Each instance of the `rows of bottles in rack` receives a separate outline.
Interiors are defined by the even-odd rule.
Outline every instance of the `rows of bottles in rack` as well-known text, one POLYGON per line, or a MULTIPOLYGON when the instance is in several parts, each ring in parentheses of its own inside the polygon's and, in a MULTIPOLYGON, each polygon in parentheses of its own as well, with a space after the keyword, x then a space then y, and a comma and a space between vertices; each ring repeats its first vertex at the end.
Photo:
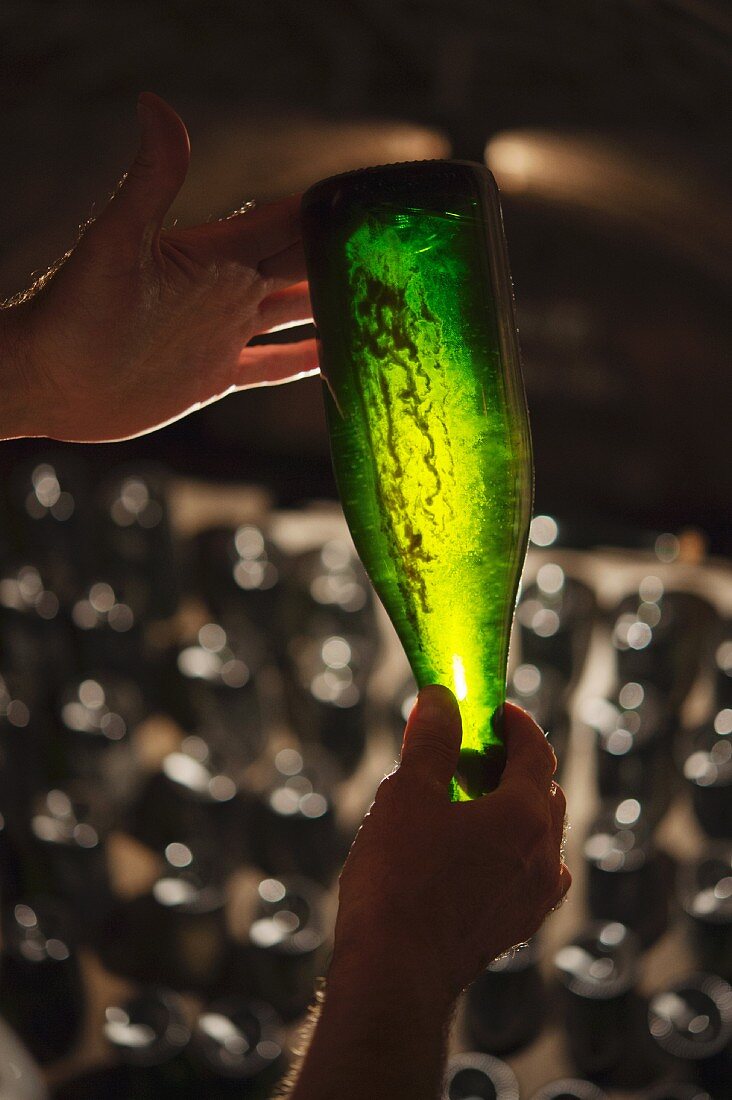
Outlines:
POLYGON ((91 573, 75 548, 91 524, 70 525, 76 510, 49 463, 36 467, 15 524, 24 536, 4 558, 0 583, 2 806, 0 865, 4 933, 0 993, 4 1011, 41 1064, 52 1063, 75 1047, 83 1023, 84 999, 78 947, 92 948, 107 968, 146 987, 151 983, 197 995, 201 1010, 193 1020, 172 991, 143 994, 128 1006, 110 1007, 103 1030, 123 1064, 78 1087, 95 1094, 158 1095, 173 1080, 178 1096, 186 1083, 224 1090, 227 1082, 268 1081, 283 1067, 281 1021, 301 1014, 310 999, 328 933, 325 891, 347 850, 347 840, 336 824, 331 790, 361 757, 365 740, 364 689, 376 648, 370 591, 348 548, 337 541, 286 561, 253 525, 208 531, 187 547, 173 540, 161 482, 141 473, 123 475, 99 521, 101 550, 91 573), (115 889, 115 844, 121 832, 142 842, 154 865, 149 883, 132 897, 115 889), (274 746, 270 733, 288 722, 297 731, 274 746), (180 598, 196 604, 180 620, 174 619, 180 598), (233 889, 232 871, 258 867, 233 889), (242 778, 254 761, 260 767, 253 785, 242 778), (171 584, 182 561, 183 584, 171 584), (161 712, 175 719, 161 727, 161 712))
POLYGON ((75 1047, 82 1026, 84 1000, 78 948, 93 948, 106 967, 138 982, 191 991, 209 1004, 189 1026, 190 1042, 181 1043, 183 1024, 163 1020, 175 994, 143 995, 137 1008, 110 1010, 106 1026, 110 1046, 123 1051, 144 1043, 121 1095, 143 1095, 159 1066, 197 1082, 269 1078, 282 1063, 282 1041, 271 1000, 285 1020, 303 1011, 311 995, 327 934, 323 888, 345 856, 345 841, 335 822, 331 792, 338 777, 353 768, 364 747, 363 693, 375 646, 370 593, 347 548, 337 542, 285 563, 256 527, 242 524, 233 531, 209 530, 187 547, 172 535, 164 484, 156 473, 127 472, 92 499, 50 461, 35 465, 10 506, 12 545, 3 547, 0 587, 0 811, 0 899, 4 916, 0 997, 6 1014, 41 1063, 52 1063, 75 1047), (120 833, 135 836, 152 860, 152 877, 133 897, 116 887, 120 833), (294 734, 272 752, 269 731, 294 720, 308 748, 294 734), (259 868, 237 890, 232 903, 232 870, 243 865, 259 868), (247 788, 240 778, 254 760, 260 763, 258 783, 247 788), (184 1074, 168 1048, 186 1046, 184 1074), (180 599, 197 605, 177 620, 180 599))
MULTIPOLYGON (((255 524, 207 530, 187 546, 173 539, 163 478, 142 471, 126 472, 98 493, 96 570, 88 574, 78 544, 90 521, 71 527, 82 507, 50 461, 28 470, 29 488, 15 500, 15 553, 6 548, 0 581, 0 736, 4 827, 0 833, 6 969, 19 964, 29 992, 41 964, 74 981, 74 938, 94 947, 108 968, 140 981, 196 992, 222 1015, 245 1010, 234 993, 274 1002, 280 1015, 291 1019, 306 1007, 329 931, 320 887, 330 885, 348 844, 334 811, 334 792, 362 759, 367 737, 365 692, 378 647, 369 587, 347 545, 335 540, 303 555, 284 556, 255 524), (138 897, 120 897, 110 878, 108 834, 121 831, 136 836, 157 859, 152 880, 138 897), (151 749, 157 733, 145 716, 162 709, 175 717, 176 736, 163 755, 151 749), (181 592, 195 595, 207 612, 170 630, 181 592), (269 734, 285 717, 298 736, 275 746, 269 734), (244 863, 258 870, 250 881, 230 886, 244 863)), ((729 977, 730 866, 730 648, 715 610, 687 592, 667 592, 652 571, 610 615, 617 686, 607 697, 588 702, 579 718, 595 729, 602 813, 586 837, 591 917, 629 929, 626 942, 653 943, 667 925, 672 888, 667 862, 653 844, 653 826, 663 817, 675 781, 687 784, 699 822, 710 839, 704 858, 679 870, 677 888, 704 968, 729 977), (715 681, 714 701, 704 727, 678 735, 678 709, 699 672, 715 681)), ((523 595, 517 618, 523 662, 513 675, 510 693, 550 729, 561 760, 568 727, 567 693, 578 680, 597 609, 592 591, 548 559, 523 595)), ((42 1027, 38 1017, 20 1018, 15 1022, 42 1061, 59 1057, 77 1034, 42 1027)), ((391 722, 396 738, 413 688, 405 683, 392 702, 391 722)), ((593 968, 593 951, 577 943, 568 957, 593 968)), ((484 1037, 483 1049, 504 1049, 484 1037)))
MULTIPOLYGON (((727 1097, 732 1079, 732 854, 732 704, 729 633, 710 604, 688 591, 667 590, 654 568, 617 605, 600 613, 592 590, 565 572, 548 554, 521 600, 517 614, 522 661, 513 678, 512 690, 554 734, 561 768, 569 730, 569 717, 559 700, 579 684, 593 626, 604 621, 604 670, 615 684, 602 696, 579 692, 573 716, 579 726, 592 732, 599 809, 581 841, 587 878, 585 924, 552 957, 553 990, 548 990, 540 972, 541 936, 526 951, 490 967, 468 990, 467 1039, 471 1048, 496 1057, 531 1045, 556 1007, 563 1022, 562 1045, 568 1061, 585 1079, 548 1086, 539 1095, 599 1099, 598 1084, 611 1089, 638 1090, 658 1098, 727 1097), (666 812, 683 791, 693 810, 697 858, 677 862, 656 842, 666 812), (647 950, 681 922, 696 973, 649 971, 647 950), (681 716, 691 692, 707 703, 703 722, 685 729, 681 716), (552 683, 540 706, 526 692, 552 683), (652 972, 654 993, 644 997, 652 972)), ((449 1094, 488 1096, 517 1086, 506 1066, 484 1067, 494 1084, 449 1094)), ((660 546, 662 558, 674 541, 664 537, 660 546)))

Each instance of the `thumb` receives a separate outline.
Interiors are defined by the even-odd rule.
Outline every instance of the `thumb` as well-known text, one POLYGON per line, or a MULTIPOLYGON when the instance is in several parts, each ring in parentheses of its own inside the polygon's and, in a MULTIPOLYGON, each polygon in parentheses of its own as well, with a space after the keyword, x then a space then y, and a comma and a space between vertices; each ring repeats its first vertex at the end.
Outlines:
POLYGON ((462 733, 461 717, 456 699, 446 687, 431 684, 421 690, 407 721, 402 745, 400 770, 417 771, 447 787, 457 768, 462 733))
POLYGON ((128 231, 142 234, 147 230, 159 231, 165 216, 185 180, 190 157, 190 143, 185 125, 170 105, 152 92, 144 92, 139 96, 137 109, 141 132, 140 144, 135 159, 103 216, 107 224, 114 223, 128 231))

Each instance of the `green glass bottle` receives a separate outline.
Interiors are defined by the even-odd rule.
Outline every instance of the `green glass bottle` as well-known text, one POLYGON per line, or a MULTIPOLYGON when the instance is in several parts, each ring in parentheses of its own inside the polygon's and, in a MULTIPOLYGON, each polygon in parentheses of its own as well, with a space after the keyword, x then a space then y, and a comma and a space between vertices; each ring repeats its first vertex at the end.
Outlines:
POLYGON ((477 164, 455 161, 421 161, 361 170, 318 182, 303 197, 302 224, 314 317, 319 334, 321 366, 334 469, 345 515, 358 551, 404 647, 419 686, 442 682, 458 696, 463 720, 463 743, 452 795, 456 801, 474 797, 494 787, 502 764, 501 726, 509 632, 527 542, 533 487, 530 435, 521 372, 506 249, 496 186, 489 172, 477 164))

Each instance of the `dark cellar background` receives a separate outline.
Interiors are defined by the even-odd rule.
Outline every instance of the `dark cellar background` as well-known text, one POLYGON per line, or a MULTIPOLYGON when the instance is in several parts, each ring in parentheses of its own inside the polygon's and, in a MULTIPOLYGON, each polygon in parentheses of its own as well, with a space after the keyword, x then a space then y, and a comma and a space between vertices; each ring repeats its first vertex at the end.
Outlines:
MULTIPOLYGON (((732 477, 727 456, 730 213, 724 188, 730 158, 725 104, 729 89, 729 6, 714 0, 667 0, 663 2, 367 2, 169 3, 10 3, 1 10, 0 295, 19 292, 73 242, 79 225, 100 206, 135 153, 135 96, 148 88, 168 98, 189 124, 193 147, 192 173, 172 214, 188 225, 221 215, 250 197, 271 197, 353 164, 409 157, 409 138, 393 138, 394 125, 427 129, 427 147, 482 161, 487 140, 499 137, 492 163, 502 186, 536 452, 537 509, 575 518, 611 542, 626 528, 703 527, 715 548, 728 547, 732 477)), ((240 394, 148 438, 93 453, 96 470, 129 458, 155 457, 181 472, 264 482, 283 504, 334 494, 317 379, 287 389, 240 394)), ((0 460, 5 470, 37 444, 4 445, 0 460)))
MULTIPOLYGON (((136 96, 145 89, 166 97, 189 126, 192 166, 169 220, 191 226, 305 187, 320 177, 371 164, 449 156, 488 163, 501 188, 535 451, 536 510, 511 637, 507 696, 533 713, 554 747, 571 820, 564 852, 574 880, 568 899, 524 949, 494 961, 461 997, 450 1032, 445 1100, 729 1100, 732 1062, 732 466, 730 462, 730 76, 732 17, 728 0, 282 0, 124 0, 96 3, 4 0, 0 7, 0 301, 11 300, 65 252, 111 193, 137 151, 136 96)), ((339 867, 380 780, 394 765, 415 687, 403 652, 353 552, 335 494, 318 378, 237 394, 144 438, 96 447, 27 440, 0 443, 0 1100, 175 1100, 265 1097, 292 1059, 304 1015, 331 949, 339 867), (10 1026, 35 1060, 24 1065, 10 1026)), ((267 339, 308 336, 309 324, 267 339)))

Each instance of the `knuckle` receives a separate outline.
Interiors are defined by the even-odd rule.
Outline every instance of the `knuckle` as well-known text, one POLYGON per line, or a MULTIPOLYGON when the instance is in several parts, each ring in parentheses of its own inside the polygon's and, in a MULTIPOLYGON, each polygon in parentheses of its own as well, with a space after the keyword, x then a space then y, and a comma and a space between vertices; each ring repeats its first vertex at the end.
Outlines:
POLYGON ((398 769, 385 777, 380 783, 376 791, 372 808, 372 811, 390 807, 396 802, 401 801, 403 789, 403 781, 400 777, 400 773, 398 769))
POLYGON ((524 811, 522 825, 522 834, 532 849, 537 849, 542 845, 547 835, 547 818, 543 809, 537 802, 532 800, 527 805, 524 811))
POLYGON ((524 747, 528 744, 537 744, 545 741, 544 733, 531 714, 519 706, 507 703, 505 711, 505 732, 510 743, 516 741, 518 748, 524 747))
POLYGON ((548 771, 550 775, 554 775, 556 771, 557 763, 556 755, 547 737, 542 734, 541 741, 541 752, 537 754, 538 758, 537 762, 542 771, 548 771))
POLYGON ((444 737, 438 730, 433 731, 420 731, 419 738, 414 740, 411 745, 407 744, 398 772, 404 775, 411 775, 415 773, 434 775, 435 771, 448 767, 452 770, 454 766, 455 754, 451 747, 445 743, 444 737))
POLYGON ((548 899, 548 905, 553 904, 556 899, 560 889, 558 883, 560 876, 560 871, 556 857, 545 859, 541 866, 541 883, 543 890, 543 896, 548 899))
POLYGON ((565 793, 560 785, 554 784, 551 794, 554 801, 555 810, 560 816, 564 817, 567 805, 565 793))
POLYGON ((411 755, 426 753, 442 756, 450 756, 450 746, 446 744, 444 728, 433 723, 420 726, 419 730, 412 733, 411 738, 407 734, 407 750, 409 754, 411 740, 411 755))
POLYGON ((535 858, 542 850, 550 829, 550 822, 548 810, 542 799, 537 798, 533 790, 522 789, 514 789, 504 800, 501 817, 502 830, 512 850, 530 861, 535 858))
POLYGON ((546 862, 541 884, 541 896, 543 900, 543 907, 545 912, 551 912, 556 908, 566 895, 572 883, 572 878, 566 866, 554 858, 546 862))
POLYGON ((550 867, 555 878, 560 871, 561 867, 561 840, 555 836, 552 836, 544 847, 543 854, 543 859, 547 866, 550 867))

